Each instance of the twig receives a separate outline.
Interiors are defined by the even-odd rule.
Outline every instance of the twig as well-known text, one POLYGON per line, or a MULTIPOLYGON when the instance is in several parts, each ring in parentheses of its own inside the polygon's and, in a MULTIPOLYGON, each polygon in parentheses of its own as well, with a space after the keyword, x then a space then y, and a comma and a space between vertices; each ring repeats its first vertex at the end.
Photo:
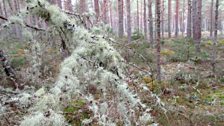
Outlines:
POLYGON ((149 72, 146 70, 141 69, 141 68, 134 64, 130 63, 127 64, 131 66, 132 66, 143 72, 144 72, 149 75, 151 76, 151 72, 149 72))

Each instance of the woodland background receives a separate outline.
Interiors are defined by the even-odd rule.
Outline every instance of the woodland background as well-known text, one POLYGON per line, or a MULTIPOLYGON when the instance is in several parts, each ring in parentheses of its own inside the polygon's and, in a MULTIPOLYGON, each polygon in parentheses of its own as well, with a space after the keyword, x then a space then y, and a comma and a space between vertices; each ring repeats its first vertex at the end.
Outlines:
MULTIPOLYGON (((154 118, 148 124, 168 125, 173 126, 196 125, 200 126, 209 125, 219 126, 224 125, 224 68, 224 0, 47 0, 51 4, 57 6, 59 11, 68 15, 68 17, 78 20, 77 26, 81 26, 95 36, 99 36, 106 40, 109 44, 119 52, 125 61, 125 81, 130 89, 137 93, 142 102, 151 108, 150 113, 154 118)), ((0 56, 1 60, 0 75, 0 108, 0 125, 19 125, 24 115, 26 115, 28 108, 21 108, 16 103, 19 101, 11 99, 19 98, 25 92, 31 95, 44 88, 46 90, 50 89, 58 80, 63 63, 68 58, 72 56, 74 48, 72 41, 82 41, 78 38, 72 40, 61 31, 57 29, 57 24, 53 24, 39 15, 30 14, 23 19, 18 18, 19 14, 24 12, 24 8, 28 10, 27 5, 27 0, 0 0, 0 56), (20 25, 21 20, 24 22, 24 27, 20 25)), ((72 125, 80 125, 83 120, 93 114, 88 111, 84 111, 85 107, 89 103, 74 99, 75 107, 66 102, 62 116, 72 125), (79 112, 80 117, 75 116, 79 112), (84 110, 80 114, 79 110, 84 110)), ((90 85, 85 89, 97 98, 97 87, 90 85)), ((68 29, 76 29, 76 26, 70 25, 65 27, 68 29)), ((124 125, 122 121, 118 121, 115 125, 124 125)), ((58 19, 59 21, 60 17, 55 17, 55 23, 58 19)))

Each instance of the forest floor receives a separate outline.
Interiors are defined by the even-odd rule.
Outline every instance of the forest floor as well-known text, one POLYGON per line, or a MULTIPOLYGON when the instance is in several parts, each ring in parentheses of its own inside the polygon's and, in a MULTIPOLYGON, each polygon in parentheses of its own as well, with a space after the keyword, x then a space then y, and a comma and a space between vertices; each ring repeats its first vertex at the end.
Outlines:
MULTIPOLYGON (((190 40, 182 39, 167 39, 162 41, 162 47, 161 54, 162 64, 161 68, 163 81, 160 85, 150 77, 143 77, 143 82, 149 87, 152 92, 159 95, 162 100, 165 104, 166 112, 154 109, 153 114, 156 118, 159 123, 164 126, 203 126, 207 125, 214 126, 223 126, 224 124, 224 69, 223 71, 224 65, 224 40, 219 40, 219 45, 215 48, 217 49, 216 68, 216 73, 214 74, 212 70, 211 64, 212 50, 212 42, 209 40, 203 40, 201 46, 201 52, 198 54, 195 53, 195 48, 193 44, 190 40)), ((129 61, 137 64, 141 68, 145 68, 150 67, 152 72, 155 73, 156 50, 151 48, 141 40, 137 40, 135 44, 131 44, 129 49, 132 49, 129 52, 137 52, 128 55, 134 55, 133 57, 129 57, 129 61)), ((123 51, 125 56, 128 51, 123 51)))
MULTIPOLYGON (((129 76, 135 76, 133 77, 129 77, 129 83, 131 87, 137 78, 138 83, 146 85, 151 91, 159 96, 164 103, 163 110, 157 107, 153 107, 151 112, 157 122, 163 126, 203 126, 207 125, 214 126, 224 126, 224 56, 224 40, 219 40, 219 44, 217 46, 217 54, 216 73, 214 74, 211 67, 212 41, 204 39, 201 45, 201 53, 197 54, 195 52, 195 48, 191 40, 183 39, 167 39, 162 41, 161 59, 162 67, 162 76, 163 80, 162 83, 158 83, 155 79, 156 63, 156 50, 149 46, 150 45, 141 38, 135 39, 133 43, 127 45, 126 39, 119 40, 120 44, 115 43, 115 48, 117 48, 125 59, 126 59, 128 64, 136 64, 136 66, 130 65, 128 72, 129 76), (153 75, 139 74, 140 71, 150 71, 153 75)), ((43 62, 44 66, 48 66, 46 70, 43 66, 43 72, 42 79, 45 80, 42 84, 49 84, 54 82, 59 70, 59 65, 62 60, 58 56, 57 49, 50 47, 46 47, 44 53, 43 62)), ((21 44, 15 44, 11 43, 12 45, 5 44, 3 48, 7 49, 6 53, 11 60, 12 65, 16 69, 17 73, 21 73, 20 77, 24 77, 25 69, 29 66, 27 58, 25 54, 26 50, 26 46, 21 46, 21 44)), ((5 78, 4 71, 0 69, 0 84, 8 88, 10 83, 5 78)), ((150 106, 152 105, 146 94, 139 91, 141 99, 150 106)), ((0 100, 5 94, 0 94, 0 100)), ((21 116, 26 112, 22 112, 21 116)), ((30 85, 30 83, 23 82, 30 85)), ((16 115, 14 119, 18 118, 16 115)), ((40 85, 36 86, 40 88, 40 85)))

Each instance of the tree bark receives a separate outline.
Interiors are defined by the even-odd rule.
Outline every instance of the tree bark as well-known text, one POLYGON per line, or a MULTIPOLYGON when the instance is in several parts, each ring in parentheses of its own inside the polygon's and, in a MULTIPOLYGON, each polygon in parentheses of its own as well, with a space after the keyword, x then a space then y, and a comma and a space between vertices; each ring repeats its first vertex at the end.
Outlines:
POLYGON ((213 10, 214 4, 214 0, 211 0, 211 4, 210 13, 210 37, 214 36, 213 35, 213 12, 214 14, 213 10))
POLYGON ((215 23, 214 36, 214 37, 217 42, 218 28, 218 23, 219 9, 218 11, 219 7, 219 0, 216 0, 216 4, 215 7, 216 5, 215 16, 215 23))
POLYGON ((127 25, 128 29, 127 27, 128 39, 128 43, 132 42, 131 41, 131 13, 130 4, 130 0, 126 0, 127 10, 127 25))
POLYGON ((213 73, 216 74, 216 63, 217 51, 217 47, 216 49, 217 42, 218 28, 218 23, 219 9, 218 11, 219 7, 219 0, 216 0, 215 9, 215 22, 214 31, 213 46, 212 63, 211 61, 212 69, 213 73))
POLYGON ((202 4, 202 0, 193 0, 193 16, 194 14, 193 19, 193 39, 195 43, 196 51, 196 53, 199 53, 200 51, 201 33, 201 18, 202 4))
POLYGON ((185 20, 184 22, 185 18, 185 0, 183 0, 182 6, 182 10, 181 23, 181 28, 182 36, 184 36, 185 28, 185 20))
MULTIPOLYGON (((2 3, 0 3, 0 15, 3 15, 4 13, 2 5, 2 3)), ((2 22, 0 20, 0 26, 2 22)), ((1 32, 0 31, 0 33, 1 33, 1 32)))
POLYGON ((137 30, 139 33, 140 24, 139 19, 140 21, 139 16, 139 0, 137 0, 137 30))
POLYGON ((62 10, 62 1, 61 0, 57 0, 57 4, 62 10))
POLYGON ((153 23, 152 10, 152 0, 148 0, 148 11, 149 25, 149 30, 150 42, 153 47, 154 36, 153 35, 153 23))
POLYGON ((164 38, 164 14, 165 16, 164 12, 165 13, 164 0, 161 0, 161 5, 162 3, 161 8, 162 6, 161 13, 161 26, 162 38, 164 38))
POLYGON ((179 0, 176 0, 176 6, 175 19, 175 37, 179 36, 178 35, 179 29, 178 24, 179 26, 179 0))
POLYGON ((187 37, 190 38, 192 37, 192 29, 191 31, 192 28, 192 24, 191 26, 192 22, 192 4, 191 0, 188 0, 188 11, 187 24, 187 37))
POLYGON ((109 5, 110 15, 110 20, 111 28, 114 28, 113 13, 112 3, 111 0, 109 5))
POLYGON ((144 15, 143 19, 144 17, 144 33, 146 41, 147 39, 147 21, 146 8, 146 0, 144 0, 144 6, 143 10, 144 8, 143 13, 143 17, 144 15))
POLYGON ((109 22, 107 20, 108 6, 108 1, 107 0, 103 0, 102 13, 102 18, 104 23, 105 23, 109 22))
POLYGON ((168 37, 171 38, 171 0, 168 0, 168 37))
MULTIPOLYGON (((73 12, 72 0, 71 2, 71 0, 68 0, 64 1, 64 3, 65 7, 64 5, 66 11, 67 9, 69 12, 73 12)), ((82 0, 80 1, 84 1, 86 0, 82 0)), ((81 4, 80 7, 82 8, 81 4)), ((85 11, 80 11, 83 12, 85 11)))
POLYGON ((6 6, 5 0, 3 0, 3 5, 4 15, 7 19, 8 17, 6 6))
POLYGON ((157 50, 157 79, 160 83, 161 81, 161 69, 160 54, 160 14, 161 8, 160 10, 161 3, 160 5, 160 0, 156 0, 156 18, 157 16, 156 21, 156 25, 157 39, 156 37, 157 43, 157 48, 156 46, 157 50))
POLYGON ((119 22, 119 29, 118 33, 119 37, 123 37, 124 32, 123 19, 123 0, 118 0, 118 8, 119 22))
POLYGON ((100 21, 99 20, 100 13, 99 8, 99 0, 94 0, 94 7, 96 15, 96 22, 100 21))

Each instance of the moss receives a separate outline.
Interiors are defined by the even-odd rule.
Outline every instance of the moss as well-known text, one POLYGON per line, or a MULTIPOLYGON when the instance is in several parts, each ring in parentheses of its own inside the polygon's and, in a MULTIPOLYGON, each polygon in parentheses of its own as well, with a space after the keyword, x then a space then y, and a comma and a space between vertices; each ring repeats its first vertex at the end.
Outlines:
POLYGON ((64 115, 67 121, 68 122, 73 125, 80 126, 82 125, 82 121, 86 119, 89 119, 91 116, 91 112, 85 108, 86 106, 86 101, 82 99, 78 99, 78 100, 73 101, 69 103, 67 107, 64 108, 64 111, 65 115, 64 115))
POLYGON ((26 64, 26 58, 24 57, 16 57, 12 59, 11 64, 14 68, 20 68, 26 64))
POLYGON ((201 97, 201 98, 204 102, 206 104, 212 105, 211 104, 219 105, 223 106, 224 100, 223 88, 219 88, 219 89, 212 91, 205 91, 201 97))
POLYGON ((161 55, 166 56, 171 56, 175 54, 175 52, 171 50, 167 49, 165 49, 161 51, 161 55))
POLYGON ((224 39, 223 39, 218 42, 218 46, 224 46, 224 39))

